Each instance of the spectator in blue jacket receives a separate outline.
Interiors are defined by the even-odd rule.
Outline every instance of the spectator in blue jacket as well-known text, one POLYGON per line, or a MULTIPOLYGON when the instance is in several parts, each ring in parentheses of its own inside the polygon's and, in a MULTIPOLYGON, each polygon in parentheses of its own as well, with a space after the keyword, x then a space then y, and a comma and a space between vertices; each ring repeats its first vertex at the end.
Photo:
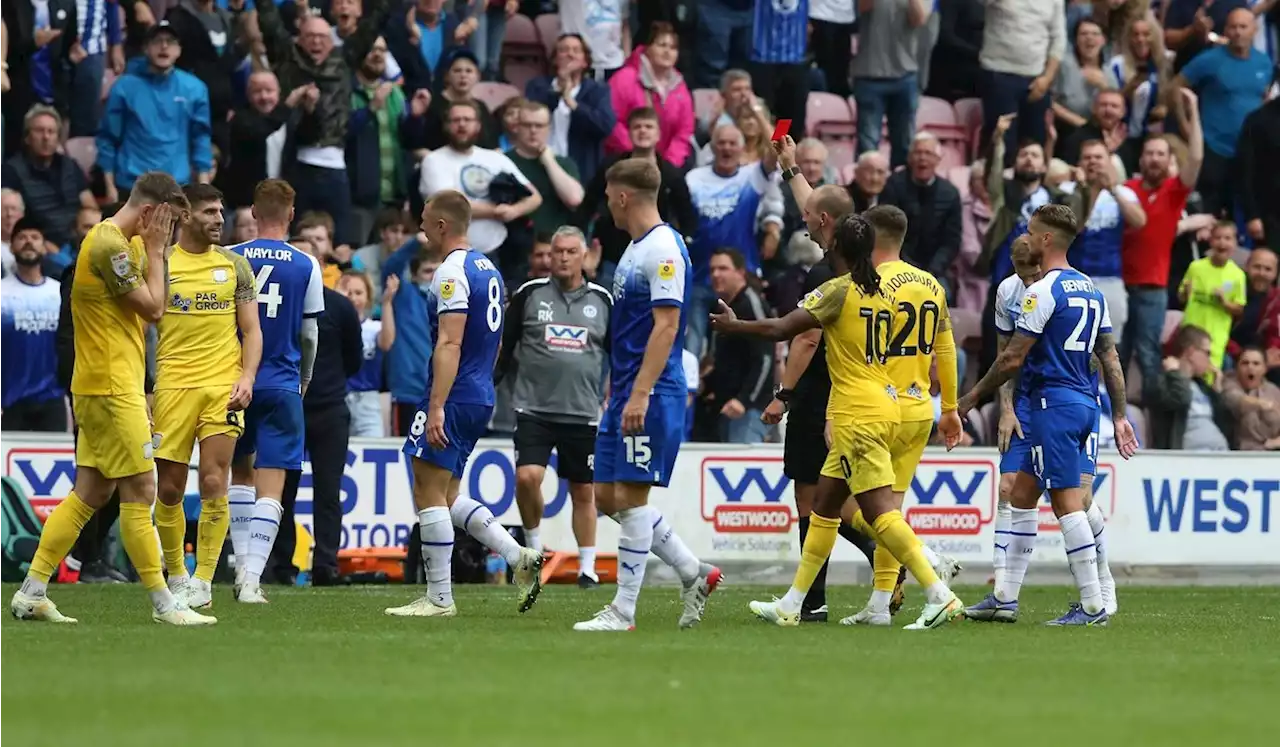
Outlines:
POLYGON ((532 79, 527 85, 526 98, 546 105, 552 112, 550 147, 556 155, 569 158, 577 164, 582 183, 589 183, 602 163, 604 140, 610 135, 616 123, 610 91, 606 85, 583 75, 591 66, 590 53, 582 37, 576 34, 562 34, 556 42, 554 61, 555 75, 532 79))
POLYGON ((395 294, 392 308, 397 321, 395 341, 388 354, 387 378, 392 400, 391 432, 395 436, 406 436, 419 404, 426 396, 427 369, 432 351, 432 343, 428 320, 425 284, 420 286, 413 274, 419 262, 413 262, 426 253, 426 238, 420 233, 412 237, 384 261, 382 267, 382 288, 387 278, 394 275, 400 278, 400 291, 395 294))
POLYGON ((145 56, 130 60, 125 74, 112 87, 96 142, 98 150, 97 162, 104 174, 107 203, 119 202, 140 175, 148 171, 160 170, 170 174, 182 185, 193 181, 208 182, 213 168, 208 90, 200 78, 175 68, 181 49, 177 36, 164 21, 148 29, 145 39, 145 56))

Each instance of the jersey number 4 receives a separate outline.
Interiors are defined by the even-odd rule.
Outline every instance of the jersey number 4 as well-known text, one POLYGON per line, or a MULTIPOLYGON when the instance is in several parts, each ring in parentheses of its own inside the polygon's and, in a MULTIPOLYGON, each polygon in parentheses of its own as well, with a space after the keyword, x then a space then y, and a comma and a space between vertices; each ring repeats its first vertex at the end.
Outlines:
POLYGON ((1097 299, 1076 297, 1067 298, 1069 308, 1078 308, 1081 312, 1080 318, 1064 346, 1066 351, 1079 352, 1093 352, 1101 320, 1101 308, 1097 299), (1083 340, 1086 327, 1090 328, 1087 343, 1083 340))
POLYGON ((277 317, 280 306, 284 300, 280 292, 280 283, 267 283, 274 269, 274 265, 266 264, 259 269, 255 278, 255 284, 258 289, 257 302, 265 305, 265 311, 267 318, 273 319, 277 317))

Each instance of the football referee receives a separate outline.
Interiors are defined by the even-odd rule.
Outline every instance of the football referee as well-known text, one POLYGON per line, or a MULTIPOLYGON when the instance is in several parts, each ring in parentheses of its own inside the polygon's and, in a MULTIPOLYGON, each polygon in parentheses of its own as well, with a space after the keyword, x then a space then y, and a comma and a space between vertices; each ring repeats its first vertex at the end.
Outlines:
POLYGON ((573 226, 563 226, 552 236, 552 277, 529 280, 514 293, 508 307, 500 352, 495 371, 495 383, 508 376, 514 377, 512 405, 517 417, 514 441, 517 482, 516 496, 528 548, 542 552, 539 531, 544 509, 542 484, 553 447, 558 452, 557 475, 569 482, 573 531, 579 547, 579 587, 592 588, 599 584, 594 565, 597 516, 593 492, 593 457, 609 351, 609 326, 613 299, 605 288, 586 281, 582 272, 586 249, 584 234, 573 226))
MULTIPOLYGON (((760 417, 766 424, 780 423, 784 411, 789 412, 784 448, 784 474, 794 482, 801 546, 806 536, 819 475, 827 454, 826 448, 815 448, 815 444, 825 444, 824 430, 827 404, 831 386, 821 328, 802 333, 792 340, 782 379, 775 391, 775 397, 760 417)), ((838 185, 825 185, 813 190, 796 166, 795 141, 789 136, 772 144, 778 151, 783 180, 789 184, 798 205, 802 206, 804 219, 811 238, 824 250, 824 258, 809 270, 804 287, 806 295, 835 275, 827 252, 831 245, 837 220, 854 211, 853 201, 846 188, 838 185)), ((825 593, 827 567, 823 564, 802 606, 801 620, 805 622, 826 622, 828 615, 825 593)), ((875 543, 845 523, 839 530, 841 535, 860 549, 871 563, 875 543)))

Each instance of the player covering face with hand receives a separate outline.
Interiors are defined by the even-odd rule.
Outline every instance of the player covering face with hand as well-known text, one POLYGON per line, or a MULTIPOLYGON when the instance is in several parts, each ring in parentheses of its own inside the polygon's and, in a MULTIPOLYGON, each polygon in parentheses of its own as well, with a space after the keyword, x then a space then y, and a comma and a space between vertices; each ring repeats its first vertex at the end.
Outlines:
POLYGON ((1068 207, 1050 204, 1037 209, 1028 225, 1030 246, 1043 252, 1044 277, 1027 288, 1014 336, 1000 354, 994 366, 959 403, 963 414, 1019 372, 1029 390, 1037 395, 1030 414, 1031 445, 1013 482, 1011 499, 1014 513, 1009 543, 1005 590, 997 591, 1015 598, 997 600, 1015 604, 1022 574, 1034 548, 1037 503, 1046 488, 1061 526, 1068 560, 1081 599, 1051 625, 1106 625, 1108 616, 1098 572, 1101 527, 1094 527, 1087 513, 1086 490, 1080 474, 1093 474, 1099 409, 1092 359, 1096 351, 1111 402, 1117 448, 1126 460, 1136 452, 1136 437, 1125 415, 1125 386, 1104 297, 1087 277, 1067 264, 1067 251, 1077 233, 1076 219, 1068 207))
MULTIPOLYGON (((830 452, 822 470, 810 526, 795 579, 784 597, 772 602, 752 602, 749 609, 759 618, 783 626, 798 626, 802 603, 817 573, 833 549, 844 505, 852 493, 873 538, 907 568, 926 589, 927 602, 920 617, 908 629, 932 629, 961 615, 963 605, 932 567, 922 545, 896 506, 893 489, 896 481, 891 449, 902 419, 897 392, 888 369, 888 352, 895 338, 898 304, 893 288, 884 282, 872 263, 876 240, 875 228, 862 216, 848 215, 838 220, 833 251, 838 259, 837 276, 806 296, 801 307, 780 319, 739 321, 725 305, 712 318, 713 328, 727 334, 753 334, 776 340, 787 340, 807 329, 823 326, 832 385, 827 414, 830 430, 830 452)), ((948 446, 955 446, 959 433, 948 434, 948 446)))

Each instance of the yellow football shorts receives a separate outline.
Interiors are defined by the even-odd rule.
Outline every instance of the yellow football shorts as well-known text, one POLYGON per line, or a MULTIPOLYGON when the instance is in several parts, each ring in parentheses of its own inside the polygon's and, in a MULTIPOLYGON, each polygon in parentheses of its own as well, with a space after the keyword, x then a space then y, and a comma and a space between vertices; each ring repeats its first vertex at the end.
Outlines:
POLYGON ((154 466, 152 435, 145 396, 140 392, 136 394, 80 396, 73 396, 73 410, 78 429, 76 445, 76 466, 95 469, 108 479, 119 479, 153 471, 154 466))
POLYGON ((154 395, 154 429, 159 442, 155 452, 156 458, 179 463, 188 463, 195 444, 213 436, 226 434, 238 439, 243 430, 243 413, 228 411, 231 386, 212 386, 198 388, 157 390, 154 395))
POLYGON ((894 441, 891 446, 892 462, 895 477, 893 487, 894 492, 905 492, 909 489, 911 482, 932 432, 933 420, 904 421, 900 425, 894 441))
POLYGON ((900 425, 890 422, 857 423, 836 421, 832 425, 832 444, 821 472, 823 476, 845 480, 853 496, 875 489, 893 485, 895 481, 890 447, 900 425))

